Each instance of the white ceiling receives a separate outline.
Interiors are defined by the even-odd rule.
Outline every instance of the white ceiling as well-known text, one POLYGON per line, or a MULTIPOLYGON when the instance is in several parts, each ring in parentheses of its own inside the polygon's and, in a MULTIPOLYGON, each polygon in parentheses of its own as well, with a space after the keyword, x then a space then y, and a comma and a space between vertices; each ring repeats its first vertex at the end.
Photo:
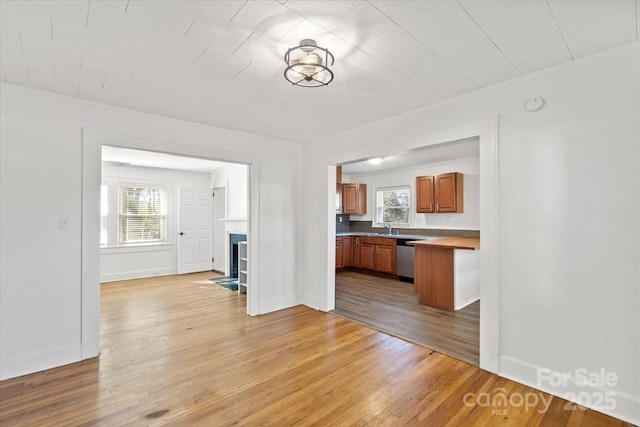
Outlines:
POLYGON ((342 173, 348 175, 353 175, 373 173, 379 172, 385 170, 404 168, 413 166, 445 162, 467 158, 479 158, 479 138, 474 137, 425 147, 420 149, 388 155, 382 158, 382 162, 377 165, 373 165, 366 160, 342 165, 342 173))
POLYGON ((210 172, 220 169, 229 165, 229 163, 215 161, 195 158, 172 155, 162 153, 108 146, 102 145, 102 160, 104 165, 111 166, 136 166, 184 170, 206 172, 210 172))
POLYGON ((4 1, 0 1, 0 77, 3 81, 166 116, 301 142, 309 141, 407 111, 518 76, 638 40, 640 7, 637 0, 573 1, 566 0, 526 1, 305 1, 288 0, 256 1, 151 1, 136 0, 4 1), (311 89, 291 86, 283 77, 285 51, 305 38, 312 38, 335 54, 335 80, 327 87, 311 89))

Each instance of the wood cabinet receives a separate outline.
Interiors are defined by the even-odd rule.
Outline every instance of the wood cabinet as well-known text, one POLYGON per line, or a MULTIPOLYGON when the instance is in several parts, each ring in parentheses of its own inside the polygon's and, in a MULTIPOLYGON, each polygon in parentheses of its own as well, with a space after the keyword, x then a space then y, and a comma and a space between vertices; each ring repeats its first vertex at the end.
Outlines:
POLYGON ((463 196, 463 174, 455 172, 433 176, 421 176, 416 178, 416 199, 417 213, 460 213, 464 212, 463 196))
POLYGON ((349 236, 342 237, 342 267, 348 267, 352 266, 352 251, 351 247, 352 245, 353 237, 349 236))
POLYGON ((361 237, 359 244, 359 268, 365 269, 377 272, 392 274, 397 274, 396 251, 396 241, 392 238, 361 237))
POLYGON ((367 210, 366 201, 366 184, 356 183, 343 183, 340 185, 342 196, 342 213, 346 214, 365 215, 367 210))
POLYGON ((356 237, 348 236, 340 236, 336 238, 336 251, 335 268, 345 268, 354 266, 353 260, 354 258, 353 248, 355 244, 356 237))
POLYGON ((352 237, 351 246, 351 267, 360 268, 361 263, 360 260, 361 247, 360 246, 360 237, 352 237))
POLYGON ((434 184, 435 180, 435 176, 421 176, 416 178, 416 199, 417 213, 431 213, 435 212, 434 184))
POLYGON ((343 212, 343 207, 342 188, 342 184, 337 182, 336 187, 336 214, 342 214, 343 212))

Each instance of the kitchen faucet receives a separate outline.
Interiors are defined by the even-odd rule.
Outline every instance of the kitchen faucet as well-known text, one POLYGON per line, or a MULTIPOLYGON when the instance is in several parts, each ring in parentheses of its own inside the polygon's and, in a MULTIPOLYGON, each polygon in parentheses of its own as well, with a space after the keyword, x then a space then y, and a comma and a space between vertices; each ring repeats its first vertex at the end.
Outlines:
POLYGON ((383 224, 385 229, 387 230, 387 234, 391 235, 392 233, 392 226, 389 224, 385 224, 387 223, 383 224))

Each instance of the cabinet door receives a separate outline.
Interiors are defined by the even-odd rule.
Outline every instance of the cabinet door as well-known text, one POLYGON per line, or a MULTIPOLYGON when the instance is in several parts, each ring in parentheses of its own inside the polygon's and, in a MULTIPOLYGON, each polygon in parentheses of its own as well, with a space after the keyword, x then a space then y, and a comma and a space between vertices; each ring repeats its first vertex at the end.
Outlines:
POLYGON ((350 183, 342 183, 342 210, 344 214, 351 214, 362 215, 366 214, 366 184, 350 183))
POLYGON ((351 248, 353 239, 352 237, 343 237, 342 244, 342 267, 352 267, 352 262, 351 260, 352 256, 352 252, 351 248))
POLYGON ((351 266, 358 268, 360 267, 360 238, 358 237, 353 237, 352 243, 351 254, 351 266))
POLYGON ((376 245, 376 251, 377 271, 383 272, 385 273, 396 274, 396 255, 395 246, 389 245, 376 245))
POLYGON ((434 189, 434 176, 421 176, 416 178, 416 205, 417 213, 431 213, 435 212, 434 189))
POLYGON ((374 270, 376 270, 376 266, 374 256, 375 258, 375 245, 362 243, 360 245, 360 268, 374 270))
POLYGON ((336 251, 335 264, 335 268, 342 268, 343 266, 343 246, 342 237, 338 237, 337 239, 336 237, 336 251))
POLYGON ((435 194, 436 212, 454 212, 459 213, 463 212, 463 176, 459 173, 450 173, 446 174, 438 175, 435 178, 435 194))
POLYGON ((343 212, 343 203, 342 188, 342 184, 337 182, 336 187, 336 214, 342 214, 343 212))

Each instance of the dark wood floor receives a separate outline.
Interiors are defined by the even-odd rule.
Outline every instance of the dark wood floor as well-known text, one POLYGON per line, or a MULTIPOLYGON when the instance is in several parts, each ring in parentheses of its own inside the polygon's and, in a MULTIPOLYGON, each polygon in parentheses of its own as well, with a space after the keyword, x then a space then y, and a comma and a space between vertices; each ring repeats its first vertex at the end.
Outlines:
POLYGON ((620 421, 590 410, 566 410, 567 402, 428 349, 396 338, 343 318, 302 306, 255 317, 246 316, 246 297, 204 281, 210 273, 118 282, 102 285, 101 355, 97 358, 0 382, 0 426, 225 426, 236 425, 259 426, 361 426, 368 425, 473 426, 477 425, 544 426, 584 425, 593 426, 629 426, 620 421), (488 406, 467 394, 494 393, 536 393, 550 404, 530 408, 508 405, 488 406))
POLYGON ((476 302, 458 311, 451 311, 428 306, 417 302, 417 297, 413 290, 413 284, 354 272, 341 272, 336 274, 336 300, 334 313, 372 327, 378 330, 430 348, 442 353, 477 366, 479 365, 479 321, 480 301, 476 302))

